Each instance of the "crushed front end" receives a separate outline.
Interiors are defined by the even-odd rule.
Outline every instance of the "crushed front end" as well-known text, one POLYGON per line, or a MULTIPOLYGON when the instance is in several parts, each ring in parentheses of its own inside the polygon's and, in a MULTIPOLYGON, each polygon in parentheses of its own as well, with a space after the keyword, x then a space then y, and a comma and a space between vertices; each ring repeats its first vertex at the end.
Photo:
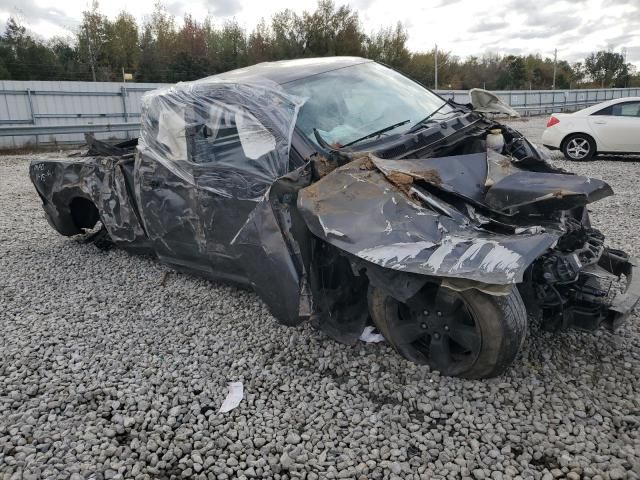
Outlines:
MULTIPOLYGON (((618 327, 630 315, 640 298, 640 279, 632 274, 636 262, 625 253, 606 246, 604 235, 590 224, 587 206, 614 193, 605 181, 572 174, 553 166, 546 155, 515 130, 472 113, 425 127, 409 140, 405 138, 386 143, 384 148, 343 158, 345 152, 334 152, 333 158, 337 167, 301 192, 299 207, 312 233, 348 256, 356 271, 366 270, 369 282, 401 300, 408 298, 423 285, 415 279, 439 283, 455 290, 476 289, 492 295, 502 295, 515 285, 520 292, 528 313, 541 316, 544 327, 548 329, 618 327), (497 129, 504 138, 504 147, 497 151, 487 147, 487 134, 497 129)), ((327 315, 326 324, 336 315, 327 315)))
POLYGON ((559 238, 554 248, 536 260, 530 268, 523 288, 530 300, 529 304, 536 307, 533 311, 537 311, 544 327, 551 330, 566 329, 571 327, 592 330, 603 324, 613 330, 620 326, 630 314, 640 298, 640 279, 633 275, 636 262, 623 251, 606 247, 604 235, 598 230, 568 217, 564 223, 565 231, 559 238))

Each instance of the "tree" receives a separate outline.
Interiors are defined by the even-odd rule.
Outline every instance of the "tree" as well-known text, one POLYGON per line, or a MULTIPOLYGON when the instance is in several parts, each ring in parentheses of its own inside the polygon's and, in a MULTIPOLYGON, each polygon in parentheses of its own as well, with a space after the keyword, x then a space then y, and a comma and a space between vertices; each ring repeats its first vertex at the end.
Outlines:
POLYGON ((272 15, 271 27, 274 35, 273 42, 274 58, 281 59, 290 59, 304 56, 307 48, 307 38, 304 20, 289 8, 272 15))
POLYGON ((601 87, 623 87, 628 80, 630 65, 625 64, 624 57, 620 54, 609 51, 602 50, 591 54, 586 58, 584 66, 587 74, 595 84, 601 87))
POLYGON ((247 44, 247 60, 248 64, 253 64, 271 60, 274 56, 273 46, 274 40, 273 34, 267 25, 264 19, 261 19, 249 37, 247 44))
POLYGON ((518 89, 524 87, 526 82, 526 72, 525 63, 522 57, 513 55, 509 55, 503 58, 501 66, 501 70, 496 83, 497 89, 518 89))
POLYGON ((77 39, 80 61, 90 67, 93 81, 102 80, 111 80, 112 72, 107 60, 105 47, 108 43, 108 31, 110 26, 107 17, 99 12, 99 4, 97 0, 93 0, 90 10, 83 11, 82 16, 82 20, 77 33, 77 39))
MULTIPOLYGON (((411 56, 407 47, 408 35, 407 30, 400 21, 393 27, 383 28, 369 36, 366 40, 366 55, 368 57, 399 69, 403 69, 407 68, 411 60, 411 56)), ((415 61, 420 62, 421 57, 417 57, 415 61)), ((415 71, 419 70, 420 67, 416 66, 415 71)))
POLYGON ((246 38, 244 29, 238 23, 235 19, 225 21, 220 33, 218 51, 218 57, 219 61, 218 65, 219 71, 226 71, 241 67, 246 65, 246 38))
POLYGON ((207 42, 208 33, 205 24, 200 24, 189 15, 185 15, 183 25, 177 33, 175 39, 175 44, 174 57, 171 63, 171 81, 181 81, 204 77, 209 73, 208 51, 207 42))
POLYGON ((175 20, 173 16, 168 13, 161 3, 156 3, 150 19, 144 24, 140 44, 139 62, 135 77, 137 81, 158 82, 168 82, 172 80, 171 65, 174 59, 176 37, 175 20))
POLYGON ((15 18, 9 17, 5 32, 0 38, 0 77, 21 80, 44 80, 59 77, 61 69, 55 54, 50 48, 41 41, 32 37, 15 18))
POLYGON ((306 39, 305 54, 312 56, 361 55, 364 35, 361 31, 358 14, 352 11, 350 7, 343 5, 336 10, 335 5, 332 0, 319 0, 316 10, 312 13, 304 12, 303 21, 306 39))
POLYGON ((105 59, 110 69, 119 70, 123 68, 126 70, 133 70, 138 63, 140 55, 140 50, 138 44, 139 36, 138 27, 133 16, 125 11, 121 11, 113 23, 106 22, 106 31, 105 59))

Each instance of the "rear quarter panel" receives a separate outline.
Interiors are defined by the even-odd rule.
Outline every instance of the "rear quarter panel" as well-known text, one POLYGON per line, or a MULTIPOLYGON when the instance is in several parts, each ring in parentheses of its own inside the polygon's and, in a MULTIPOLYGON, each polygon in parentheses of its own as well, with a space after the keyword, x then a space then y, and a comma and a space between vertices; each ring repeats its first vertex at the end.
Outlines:
POLYGON ((546 138, 551 138, 557 143, 556 147, 561 148, 562 146, 562 142, 570 135, 576 133, 585 133, 595 138, 588 122, 588 117, 577 112, 572 114, 553 114, 559 121, 559 123, 551 127, 547 128, 543 134, 543 143, 546 143, 546 138))
POLYGON ((70 207, 74 198, 83 198, 89 200, 97 207, 101 220, 115 243, 128 243, 144 240, 146 237, 138 219, 135 203, 129 194, 122 169, 118 164, 119 159, 112 157, 87 157, 76 159, 36 160, 30 164, 30 178, 43 202, 43 206, 48 222, 61 234, 67 236, 79 234, 83 231, 74 223, 70 207))

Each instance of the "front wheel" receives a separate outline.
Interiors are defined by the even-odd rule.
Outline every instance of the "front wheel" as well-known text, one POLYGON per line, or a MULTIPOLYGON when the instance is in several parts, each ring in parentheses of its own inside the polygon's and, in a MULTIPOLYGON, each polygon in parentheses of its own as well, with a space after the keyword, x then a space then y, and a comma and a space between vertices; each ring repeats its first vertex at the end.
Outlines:
POLYGON ((369 287, 369 310, 375 324, 395 350, 409 360, 421 364, 428 364, 445 375, 469 378, 485 378, 499 375, 512 363, 524 341, 527 325, 527 316, 525 306, 516 288, 512 288, 507 295, 500 296, 490 295, 474 289, 459 292, 434 284, 427 284, 418 294, 403 304, 376 287, 369 287))

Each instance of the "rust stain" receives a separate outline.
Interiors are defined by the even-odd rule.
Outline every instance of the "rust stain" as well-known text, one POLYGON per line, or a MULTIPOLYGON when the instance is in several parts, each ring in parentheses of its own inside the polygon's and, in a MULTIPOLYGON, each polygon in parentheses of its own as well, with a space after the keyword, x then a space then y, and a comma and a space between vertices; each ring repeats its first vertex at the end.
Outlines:
POLYGON ((410 196, 409 192, 414 181, 413 176, 398 172, 393 172, 385 176, 387 180, 397 187, 404 195, 410 196))
POLYGON ((404 173, 398 172, 392 172, 385 176, 391 181, 391 182, 400 187, 407 186, 412 184, 414 180, 413 176, 404 173))
POLYGON ((410 174, 415 177, 422 179, 427 182, 437 186, 441 186, 443 182, 441 177, 438 171, 434 169, 430 169, 423 171, 417 172, 411 171, 410 174))
POLYGON ((359 168, 362 170, 373 170, 376 168, 375 166, 369 157, 365 157, 364 161, 361 163, 359 168))
POLYGON ((565 189, 559 189, 561 190, 554 191, 552 194, 553 197, 558 198, 562 198, 566 196, 571 196, 576 195, 576 193, 571 191, 563 190, 565 189))
POLYGON ((511 169, 511 168, 513 165, 510 159, 506 157, 502 157, 504 158, 500 158, 496 163, 501 167, 505 169, 511 169))
POLYGON ((313 166, 318 178, 322 178, 332 171, 338 167, 338 163, 323 156, 319 155, 313 155, 311 158, 313 166))

